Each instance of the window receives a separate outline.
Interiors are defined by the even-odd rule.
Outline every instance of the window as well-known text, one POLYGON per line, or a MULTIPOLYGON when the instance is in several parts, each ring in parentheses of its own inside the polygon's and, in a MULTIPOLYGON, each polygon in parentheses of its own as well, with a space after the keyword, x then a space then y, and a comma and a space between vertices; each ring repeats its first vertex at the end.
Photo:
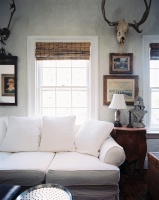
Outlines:
POLYGON ((90 65, 88 60, 43 60, 37 61, 37 67, 39 70, 38 76, 39 82, 39 91, 38 89, 39 97, 39 104, 37 107, 37 115, 44 116, 58 116, 73 115, 77 116, 76 123, 81 123, 89 117, 89 105, 88 101, 89 95, 89 86, 88 73, 90 65))
MULTIPOLYGON (((85 120, 89 118, 98 119, 97 109, 98 110, 98 80, 98 76, 97 42, 97 37, 79 39, 75 38, 74 42, 90 42, 91 46, 91 52, 90 60, 78 59, 63 59, 53 58, 52 60, 48 60, 44 58, 36 60, 34 55, 37 54, 36 48, 36 44, 40 42, 48 42, 47 38, 43 39, 39 38, 29 37, 28 40, 28 90, 29 94, 28 103, 28 115, 39 116, 55 116, 76 115, 76 123, 80 124, 85 120)), ((49 42, 56 43, 58 38, 53 37, 49 42)), ((66 40, 62 41, 61 37, 59 42, 66 42, 66 40)), ((71 42, 69 39, 67 41, 71 42)), ((57 57, 57 51, 56 54, 57 57)))
POLYGON ((151 101, 151 116, 150 120, 151 126, 153 129, 159 129, 159 43, 151 43, 150 46, 150 83, 151 101))
POLYGON ((143 89, 146 108, 147 110, 148 108, 148 114, 146 120, 146 124, 148 128, 149 131, 159 131, 159 37, 155 36, 144 36, 144 68, 145 66, 144 72, 144 76, 143 89))

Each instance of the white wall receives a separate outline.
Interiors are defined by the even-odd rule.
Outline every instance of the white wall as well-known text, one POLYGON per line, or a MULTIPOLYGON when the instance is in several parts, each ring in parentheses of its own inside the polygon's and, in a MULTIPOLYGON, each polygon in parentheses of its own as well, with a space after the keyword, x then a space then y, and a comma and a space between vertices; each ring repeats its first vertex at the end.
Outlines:
MULTIPOLYGON (((15 0, 17 9, 14 16, 11 25, 11 34, 8 40, 6 41, 7 45, 2 47, 6 48, 6 52, 19 57, 18 58, 18 106, 0 107, 0 115, 18 115, 25 116, 27 113, 27 36, 95 36, 99 36, 99 119, 102 120, 113 121, 114 117, 114 111, 103 105, 103 75, 109 75, 109 53, 119 53, 119 46, 116 41, 115 31, 115 27, 111 27, 104 21, 101 10, 101 0, 15 0)), ((142 75, 143 67, 142 35, 154 35, 159 33, 159 28, 158 24, 159 20, 159 11, 158 13, 159 4, 159 0, 152 0, 152 5, 149 17, 145 23, 141 27, 143 30, 142 34, 137 33, 134 29, 130 28, 125 46, 125 53, 134 53, 133 70, 133 75, 139 75, 139 95, 142 96, 143 86, 142 82, 143 78, 142 75)), ((139 21, 145 9, 144 2, 143 0, 107 0, 107 15, 111 22, 124 18, 129 22, 133 22, 133 20, 139 21)), ((9 18, 9 8, 8 3, 12 0, 0 0, 0 11, 1 15, 0 20, 0 29, 7 25, 9 18)), ((128 123, 128 110, 122 111, 122 123, 128 123)), ((0 49, 2 46, 0 43, 0 49)), ((128 107, 129 110, 132 107, 128 107)))

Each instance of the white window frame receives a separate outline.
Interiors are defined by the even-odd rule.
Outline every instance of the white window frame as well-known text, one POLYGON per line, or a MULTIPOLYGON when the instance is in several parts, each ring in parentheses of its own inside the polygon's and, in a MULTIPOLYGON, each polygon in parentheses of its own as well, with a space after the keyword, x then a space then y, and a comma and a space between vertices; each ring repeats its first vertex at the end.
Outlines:
POLYGON ((89 85, 91 85, 91 90, 89 100, 89 102, 91 102, 89 106, 90 106, 89 110, 90 110, 90 118, 94 119, 98 119, 98 36, 28 36, 27 39, 27 92, 28 96, 27 103, 27 115, 30 116, 36 116, 36 101, 38 81, 36 66, 35 52, 36 42, 89 42, 91 43, 90 62, 91 67, 90 74, 91 79, 89 85))
POLYGON ((151 100, 150 79, 150 50, 150 43, 159 43, 159 36, 155 35, 146 35, 144 36, 143 37, 143 97, 145 106, 148 111, 144 118, 145 118, 145 123, 147 128, 147 132, 150 133, 159 133, 159 130, 155 130, 150 127, 151 108, 151 100))

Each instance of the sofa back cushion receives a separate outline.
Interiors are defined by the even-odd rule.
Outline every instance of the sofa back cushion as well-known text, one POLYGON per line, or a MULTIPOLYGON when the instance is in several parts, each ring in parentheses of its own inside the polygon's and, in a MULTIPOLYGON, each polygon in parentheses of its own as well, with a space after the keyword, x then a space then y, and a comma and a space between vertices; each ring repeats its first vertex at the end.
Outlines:
POLYGON ((24 117, 15 117, 11 116, 8 120, 8 127, 5 138, 4 139, 0 147, 0 151, 14 152, 25 151, 38 151, 39 147, 40 138, 41 130, 41 120, 40 118, 24 117))
POLYGON ((75 143, 76 151, 82 153, 89 154, 98 157, 101 145, 107 139, 111 132, 114 126, 113 123, 103 121, 95 120, 88 120, 82 124, 80 128, 75 137, 75 143))
POLYGON ((43 151, 50 151, 54 152, 67 151, 74 151, 75 149, 74 141, 75 139, 74 134, 75 136, 75 121, 76 117, 74 116, 69 116, 67 117, 43 117, 42 122, 42 136, 40 146, 40 150, 43 151))
POLYGON ((5 137, 7 130, 7 125, 8 117, 6 116, 7 117, 3 116, 5 117, 0 117, 0 145, 1 145, 5 137))

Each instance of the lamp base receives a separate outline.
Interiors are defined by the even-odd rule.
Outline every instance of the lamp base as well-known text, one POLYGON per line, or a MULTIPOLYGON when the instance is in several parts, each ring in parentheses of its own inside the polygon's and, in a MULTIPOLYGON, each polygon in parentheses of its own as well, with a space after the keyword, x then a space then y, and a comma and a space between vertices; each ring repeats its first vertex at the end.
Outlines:
POLYGON ((122 123, 121 125, 120 121, 114 121, 114 127, 122 127, 122 123))
POLYGON ((128 128, 133 128, 132 124, 128 124, 127 127, 128 128))

